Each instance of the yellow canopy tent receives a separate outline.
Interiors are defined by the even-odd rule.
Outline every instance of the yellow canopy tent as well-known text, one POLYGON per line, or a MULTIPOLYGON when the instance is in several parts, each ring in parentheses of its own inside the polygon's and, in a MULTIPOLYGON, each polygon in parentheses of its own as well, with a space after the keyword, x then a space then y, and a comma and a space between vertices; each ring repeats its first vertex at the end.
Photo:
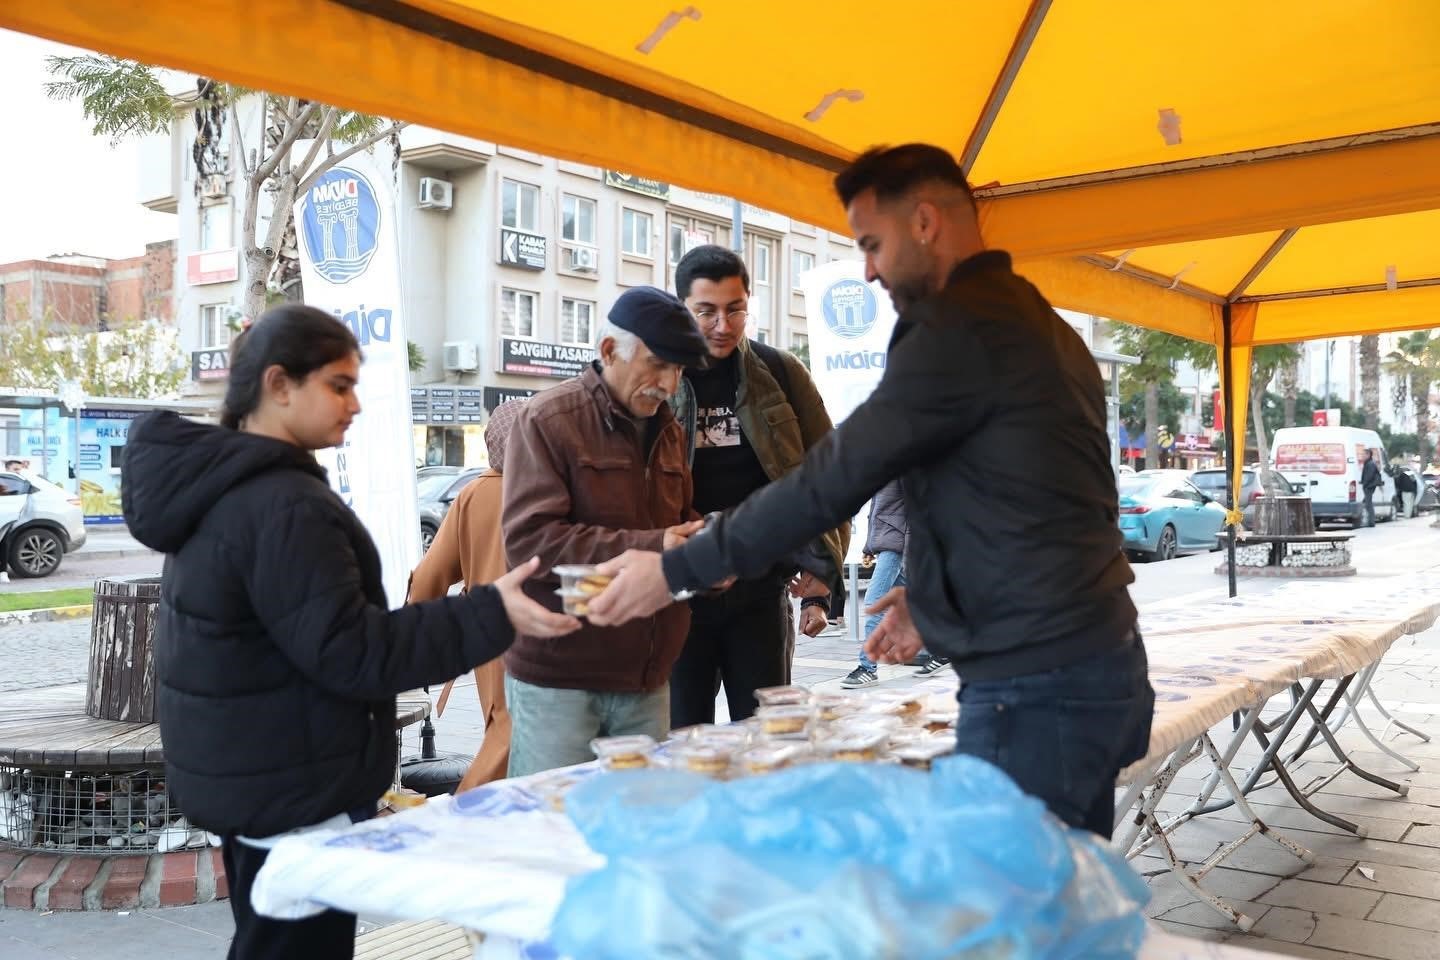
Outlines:
POLYGON ((1214 342, 1225 360, 1227 437, 1242 436, 1251 345, 1436 325, 1440 317, 1440 4, 1433 0, 1212 0, 1200 4, 1135 0, 913 0, 887 7, 857 0, 697 0, 629 0, 621 4, 501 0, 151 0, 139 5, 100 0, 11 1, 0 5, 0 25, 62 41, 730 195, 831 229, 846 229, 829 178, 870 144, 923 140, 944 145, 962 159, 982 200, 982 223, 989 245, 1007 249, 1055 303, 1214 342))

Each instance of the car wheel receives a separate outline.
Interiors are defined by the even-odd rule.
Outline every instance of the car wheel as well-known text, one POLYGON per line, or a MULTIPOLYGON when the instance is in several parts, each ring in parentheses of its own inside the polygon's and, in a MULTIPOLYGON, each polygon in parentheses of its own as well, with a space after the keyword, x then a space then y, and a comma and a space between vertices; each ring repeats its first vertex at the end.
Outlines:
POLYGON ((1156 550, 1152 555, 1152 559, 1156 561, 1164 561, 1172 559, 1176 556, 1178 547, 1176 533, 1173 527, 1168 525, 1163 528, 1158 541, 1156 550))
POLYGON ((64 545, 59 536, 46 528, 31 528, 23 531, 13 539, 9 550, 8 565, 11 571, 16 577, 25 579, 45 577, 54 572, 59 566, 64 553, 64 545))
POLYGON ((421 524, 421 541, 422 555, 428 552, 432 544, 436 534, 436 529, 426 524, 421 524))

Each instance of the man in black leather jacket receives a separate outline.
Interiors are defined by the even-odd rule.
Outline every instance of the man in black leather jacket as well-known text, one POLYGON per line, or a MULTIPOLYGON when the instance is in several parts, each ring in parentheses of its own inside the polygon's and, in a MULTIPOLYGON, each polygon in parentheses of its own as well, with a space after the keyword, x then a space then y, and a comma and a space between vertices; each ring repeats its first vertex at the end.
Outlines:
POLYGON ((1118 771, 1147 754, 1153 697, 1128 586, 1134 579, 1122 551, 1102 380, 1087 347, 1034 287, 1014 272, 1008 254, 983 249, 973 197, 958 164, 939 147, 914 144, 867 152, 835 180, 871 279, 886 285, 900 315, 876 392, 808 454, 801 468, 762 489, 685 544, 662 555, 632 551, 605 566, 617 580, 589 606, 592 622, 622 622, 730 575, 748 576, 851 514, 890 480, 903 476, 911 536, 907 557, 908 589, 896 589, 879 604, 888 614, 866 646, 870 657, 901 663, 924 646, 950 658, 962 679, 957 749, 995 763, 1066 822, 1108 836, 1113 829, 1113 788, 1118 771), (1042 453, 1053 468, 1039 476, 1028 466, 1042 453))

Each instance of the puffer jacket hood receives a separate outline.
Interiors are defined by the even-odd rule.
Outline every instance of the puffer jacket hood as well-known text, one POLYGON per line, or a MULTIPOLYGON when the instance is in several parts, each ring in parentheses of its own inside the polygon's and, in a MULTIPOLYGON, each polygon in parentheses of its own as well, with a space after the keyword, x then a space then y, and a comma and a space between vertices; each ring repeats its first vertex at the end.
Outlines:
POLYGON ((131 534, 147 547, 165 553, 176 553, 190 538, 208 512, 227 491, 255 475, 277 468, 300 469, 324 479, 327 474, 307 451, 282 441, 191 421, 166 410, 137 418, 130 430, 122 462, 122 509, 131 534))

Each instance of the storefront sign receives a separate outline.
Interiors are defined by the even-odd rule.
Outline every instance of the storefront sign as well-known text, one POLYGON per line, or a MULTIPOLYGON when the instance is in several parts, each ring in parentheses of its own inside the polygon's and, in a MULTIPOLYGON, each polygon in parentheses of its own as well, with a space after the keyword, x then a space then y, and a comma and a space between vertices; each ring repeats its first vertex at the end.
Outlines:
POLYGON ((491 413, 501 404, 509 401, 528 398, 535 395, 538 391, 526 389, 499 387, 486 387, 483 391, 483 404, 486 412, 491 413))
POLYGON ((412 422, 419 424, 479 424, 485 421, 485 391, 479 388, 426 387, 415 387, 410 389, 412 422))
POLYGON ((501 364, 499 373, 552 377, 562 379, 579 375, 595 357, 594 348, 507 338, 501 338, 501 364))
POLYGON ((669 184, 656 180, 634 176, 606 169, 604 182, 609 186, 658 199, 663 201, 669 198, 671 189, 669 184))
POLYGON ((461 388, 456 391, 455 411, 456 423, 480 423, 484 421, 483 396, 483 390, 475 388, 461 388))
MULTIPOLYGON (((692 190, 680 187, 671 187, 669 198, 670 205, 681 207, 716 218, 728 224, 733 220, 734 199, 722 195, 692 190)), ((770 212, 750 204, 742 204, 742 221, 744 225, 781 233, 789 232, 792 223, 788 217, 770 212)))
POLYGON ((225 250, 207 251, 188 255, 186 262, 187 284, 194 286, 235 281, 238 277, 238 249, 231 248, 225 250))
POLYGON ((192 381, 197 382, 222 381, 228 378, 229 347, 192 351, 192 381))
POLYGON ((546 265, 547 249, 546 237, 507 228, 501 228, 500 261, 502 265, 535 271, 543 271, 546 265))

